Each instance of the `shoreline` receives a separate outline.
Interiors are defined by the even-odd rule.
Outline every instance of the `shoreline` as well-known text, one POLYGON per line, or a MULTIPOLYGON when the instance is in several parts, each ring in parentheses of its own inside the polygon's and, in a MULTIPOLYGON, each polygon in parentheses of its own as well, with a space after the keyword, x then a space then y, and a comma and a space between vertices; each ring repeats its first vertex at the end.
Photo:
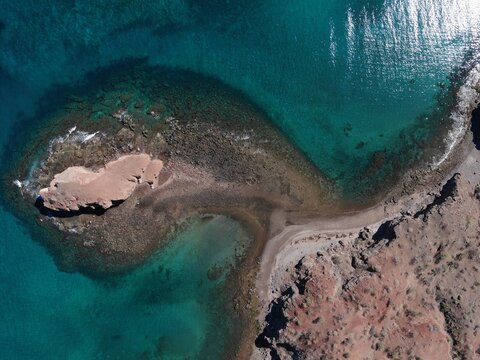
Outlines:
MULTIPOLYGON (((364 227, 375 228, 387 219, 403 211, 415 211, 421 202, 426 204, 435 195, 427 193, 437 189, 439 184, 468 148, 468 133, 439 169, 427 169, 425 164, 412 168, 383 199, 366 208, 354 203, 335 204, 336 198, 321 197, 321 206, 314 200, 320 193, 313 187, 324 185, 323 193, 329 190, 328 180, 321 180, 307 174, 313 167, 281 133, 280 140, 270 145, 248 138, 249 148, 244 147, 245 139, 242 131, 219 142, 216 137, 202 149, 207 156, 198 156, 188 135, 199 131, 199 122, 187 123, 169 116, 163 127, 145 127, 148 121, 136 123, 122 113, 115 112, 105 123, 89 124, 89 119, 62 124, 60 115, 53 121, 68 131, 63 135, 55 128, 36 141, 32 149, 23 157, 24 173, 31 177, 31 156, 45 139, 51 140, 44 147, 58 155, 75 135, 76 125, 81 129, 77 135, 83 147, 91 145, 95 150, 90 157, 85 150, 75 156, 95 168, 121 154, 141 149, 164 156, 168 177, 152 194, 143 186, 122 204, 122 210, 111 208, 104 218, 98 217, 94 220, 85 213, 78 222, 63 220, 51 224, 52 230, 60 224, 68 235, 63 241, 71 241, 79 247, 89 247, 94 238, 83 240, 81 234, 77 236, 76 231, 93 223, 93 235, 106 236, 102 229, 110 224, 121 224, 123 230, 111 235, 113 240, 131 232, 136 236, 146 229, 129 229, 129 223, 137 225, 146 216, 161 222, 166 219, 157 220, 159 212, 172 213, 166 222, 174 225, 183 219, 203 213, 215 213, 230 216, 241 222, 255 238, 252 253, 238 272, 243 278, 238 280, 240 298, 252 302, 252 290, 257 289, 260 301, 257 321, 263 321, 267 306, 278 291, 269 288, 273 272, 286 262, 290 263, 307 254, 317 246, 323 247, 329 245, 328 238, 335 237, 336 243, 349 241, 364 227), (225 163, 225 159, 212 157, 219 148, 235 157, 236 151, 244 151, 249 156, 240 162, 225 163), (281 171, 272 167, 266 169, 263 179, 257 180, 254 164, 283 162, 281 171), (236 180, 238 165, 250 164, 242 178, 243 184, 236 180), (301 244, 301 239, 320 234, 326 235, 318 241, 301 244), (105 144, 110 142, 106 129, 117 135, 110 134, 116 147, 115 151, 108 150, 105 144), (266 147, 268 156, 262 160, 257 151, 259 144, 266 147), (149 135, 144 134, 160 133, 159 142, 152 145, 149 135), (176 191, 165 197, 161 193, 176 186, 176 191), (269 176, 276 175, 275 169, 280 176, 269 184, 269 176), (305 182, 298 188, 290 187, 300 180, 305 182), (136 219, 128 219, 129 212, 138 214, 136 219), (328 212, 330 216, 316 217, 321 212, 328 212), (181 209, 177 203, 189 204, 181 209), (284 182, 285 172, 291 177, 284 182), (303 197, 307 205, 303 204, 299 196, 303 197), (290 246, 297 246, 293 253, 290 246), (236 191, 231 197, 229 191, 236 191)), ((124 240, 110 255, 103 246, 80 250, 72 256, 84 259, 98 250, 99 260, 128 263, 124 271, 141 263, 162 246, 158 240, 153 239, 130 258, 125 251, 130 246, 124 240)), ((60 163, 51 162, 52 168, 41 162, 39 168, 45 167, 40 184, 50 179, 61 166, 75 165, 71 157, 60 163)), ((240 340, 239 358, 244 358, 251 352, 252 340, 258 333, 252 332, 240 340)), ((96 261, 96 257, 80 266, 74 263, 70 271, 83 271, 96 261)), ((265 136, 277 136, 273 126, 269 124, 265 136)), ((218 124, 211 122, 209 126, 224 137, 224 132, 215 128, 218 124)), ((157 121, 156 114, 149 113, 145 118, 157 121)), ((158 227, 154 227, 158 238, 158 227)), ((107 273, 112 269, 102 269, 107 273)))
POLYGON ((296 225, 289 225, 283 228, 280 233, 268 238, 262 257, 261 268, 257 281, 257 288, 262 301, 270 302, 272 297, 267 285, 271 275, 275 270, 276 257, 282 252, 286 252, 288 247, 294 242, 316 234, 345 234, 356 235, 364 228, 374 229, 386 221, 390 220, 402 213, 413 213, 432 201, 440 187, 456 173, 464 174, 471 183, 480 182, 480 166, 476 165, 480 162, 480 151, 474 148, 470 133, 466 133, 461 141, 443 164, 443 169, 437 169, 433 171, 435 175, 427 185, 420 185, 415 189, 411 189, 409 194, 401 194, 404 184, 399 184, 386 196, 379 202, 371 207, 337 215, 323 216, 304 224, 296 225))
MULTIPOLYGON (((336 248, 350 247, 360 237, 375 234, 382 226, 404 215, 410 216, 417 213, 431 205, 444 185, 457 173, 466 178, 468 183, 475 185, 480 183, 480 150, 475 147, 470 129, 472 114, 476 107, 480 95, 477 91, 476 99, 471 101, 469 111, 464 117, 469 119, 461 136, 447 151, 445 157, 437 166, 433 166, 427 171, 420 169, 420 175, 413 175, 414 180, 423 179, 412 187, 409 178, 419 169, 411 169, 399 183, 382 199, 371 207, 338 215, 318 217, 312 221, 303 224, 286 226, 278 233, 268 239, 262 255, 256 282, 256 290, 259 297, 261 309, 257 320, 267 326, 266 317, 275 301, 279 301, 285 293, 287 284, 286 280, 291 274, 287 272, 296 264, 301 264, 302 259, 336 248)), ((268 359, 264 348, 254 347, 250 360, 268 359)))

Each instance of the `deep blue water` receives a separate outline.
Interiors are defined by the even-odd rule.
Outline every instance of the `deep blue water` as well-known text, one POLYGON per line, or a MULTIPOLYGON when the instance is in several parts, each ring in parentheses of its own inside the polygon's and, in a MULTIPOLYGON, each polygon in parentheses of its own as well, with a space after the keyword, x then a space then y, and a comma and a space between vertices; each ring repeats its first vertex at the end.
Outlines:
MULTIPOLYGON (((146 57, 150 63, 183 68, 214 77, 243 92, 266 111, 269 116, 347 197, 371 184, 381 183, 393 169, 403 170, 422 154, 423 146, 438 139, 429 138, 441 118, 431 115, 439 106, 437 98, 449 84, 449 76, 477 56, 480 42, 480 0, 474 0, 262 0, 220 0, 120 1, 0 0, 0 143, 1 149, 22 125, 19 114, 35 114, 37 100, 54 84, 72 84, 89 71, 126 57, 146 57), (372 159, 381 152, 387 161, 383 170, 369 171, 372 159)), ((144 316, 144 307, 127 298, 143 279, 141 269, 124 280, 124 285, 112 289, 78 274, 67 274, 57 271, 51 258, 34 242, 8 212, 0 213, 1 242, 0 291, 0 346, 10 359, 79 358, 105 357, 101 351, 110 351, 112 358, 136 358, 134 346, 150 352, 154 339, 139 340, 132 333, 145 334, 149 329, 160 337, 163 332, 158 322, 192 317, 188 331, 179 328, 166 338, 162 358, 182 358, 183 354, 173 348, 199 348, 207 328, 204 308, 172 300, 175 311, 162 301, 150 308, 150 316, 144 316), (187 346, 177 344, 185 332, 195 332, 187 346), (128 313, 120 333, 111 329, 120 326, 111 319, 121 318, 128 313)), ((238 226, 224 219, 210 225, 208 241, 223 239, 227 249, 238 226)), ((199 246, 201 230, 188 233, 194 250, 199 246)), ((178 262, 203 267, 179 256, 178 262)), ((161 289, 167 299, 172 290, 161 289)), ((185 277, 185 290, 192 285, 185 277)), ((208 263, 211 254, 202 253, 208 263)), ((184 269, 178 268, 178 274, 182 278, 184 269)))

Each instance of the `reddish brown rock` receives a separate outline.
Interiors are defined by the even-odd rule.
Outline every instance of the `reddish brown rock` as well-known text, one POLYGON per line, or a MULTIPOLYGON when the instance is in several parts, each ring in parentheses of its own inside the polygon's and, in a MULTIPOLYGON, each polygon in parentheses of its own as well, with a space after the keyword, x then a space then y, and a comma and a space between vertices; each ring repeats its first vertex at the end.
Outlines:
POLYGON ((414 215, 400 217, 386 224, 370 239, 361 236, 349 245, 334 247, 302 259, 300 263, 291 269, 282 296, 273 302, 264 330, 257 341, 259 345, 270 348, 272 358, 295 359, 480 359, 480 308, 477 303, 480 298, 479 250, 480 242, 480 203, 474 194, 474 187, 457 174, 445 186, 433 203, 414 215))
POLYGON ((152 160, 150 156, 146 154, 126 155, 108 163, 104 168, 95 171, 79 166, 70 167, 61 173, 55 175, 48 188, 41 189, 39 194, 43 200, 43 205, 51 210, 60 211, 77 211, 81 208, 90 207, 99 207, 107 210, 114 202, 122 201, 128 198, 139 184, 148 183, 153 189, 158 183, 158 176, 163 167, 163 162, 159 160, 152 160))

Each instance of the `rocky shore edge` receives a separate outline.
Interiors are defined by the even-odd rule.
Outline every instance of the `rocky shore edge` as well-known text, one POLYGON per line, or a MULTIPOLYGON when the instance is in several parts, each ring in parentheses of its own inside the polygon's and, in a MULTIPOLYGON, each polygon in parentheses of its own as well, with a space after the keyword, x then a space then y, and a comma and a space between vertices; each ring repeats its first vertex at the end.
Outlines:
POLYGON ((263 255, 257 285, 263 309, 259 317, 263 325, 258 337, 252 359, 339 359, 343 358, 434 359, 472 359, 480 357, 480 311, 475 302, 480 296, 480 285, 478 281, 478 269, 480 238, 480 162, 479 129, 480 119, 478 111, 470 108, 471 132, 465 131, 461 140, 440 167, 427 170, 412 170, 386 200, 369 209, 340 216, 319 218, 304 225, 288 226, 268 242, 263 255))
MULTIPOLYGON (((219 101, 202 111, 184 111, 175 104, 166 104, 162 101, 151 100, 148 106, 130 95, 104 92, 100 97, 107 106, 109 112, 92 122, 88 114, 97 114, 91 99, 75 99, 75 105, 67 104, 66 110, 52 121, 63 129, 38 139, 33 148, 27 151, 12 177, 16 190, 9 189, 9 198, 22 209, 19 213, 33 215, 41 226, 53 235, 49 244, 61 269, 68 271, 82 271, 93 276, 124 271, 142 262, 174 234, 190 216, 213 213, 226 214, 242 222, 257 239, 236 272, 242 278, 231 275, 229 292, 233 294, 233 311, 241 315, 243 327, 238 327, 241 344, 233 349, 236 358, 246 358, 251 355, 254 336, 263 333, 257 339, 257 346, 265 351, 254 350, 253 359, 281 356, 308 356, 308 352, 289 351, 288 347, 277 346, 281 341, 263 331, 271 325, 263 320, 269 309, 297 279, 285 278, 283 270, 299 262, 303 256, 316 253, 333 239, 356 238, 366 226, 372 234, 385 220, 400 214, 413 213, 434 198, 437 186, 451 168, 465 157, 468 146, 461 146, 438 168, 412 169, 389 195, 387 200, 372 208, 350 213, 353 209, 340 202, 332 186, 269 122, 255 107, 228 112, 218 108, 219 101), (94 174, 124 156, 139 156, 143 153, 162 162, 162 167, 156 175, 157 186, 152 190, 151 181, 141 184, 136 173, 135 189, 113 206, 107 203, 85 201, 85 206, 77 206, 80 212, 59 214, 54 207, 32 212, 31 204, 35 202, 41 189, 49 188, 53 179, 70 167, 79 166, 94 174), (257 328, 252 316, 260 306, 260 324, 257 328), (328 218, 317 219, 320 213, 331 214, 328 218), (44 149, 39 159, 35 157, 39 149, 44 149)), ((300 338, 290 338, 293 347, 300 338)))

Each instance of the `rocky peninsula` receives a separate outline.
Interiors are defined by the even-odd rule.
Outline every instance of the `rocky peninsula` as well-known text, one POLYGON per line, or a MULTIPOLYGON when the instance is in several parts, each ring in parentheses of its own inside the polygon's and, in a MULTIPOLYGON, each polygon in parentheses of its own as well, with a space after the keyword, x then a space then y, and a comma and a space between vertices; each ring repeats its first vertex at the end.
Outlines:
POLYGON ((252 359, 474 359, 480 358, 480 314, 477 301, 480 296, 479 268, 480 224, 480 141, 479 78, 477 70, 473 70, 457 94, 457 104, 450 116, 453 126, 446 136, 448 151, 434 161, 430 169, 417 168, 404 175, 386 198, 374 206, 336 216, 318 216, 314 221, 288 226, 269 240, 264 250, 257 282, 257 290, 263 302, 260 319, 263 323, 252 359))
POLYGON ((317 251, 284 268, 284 279, 276 284, 280 293, 272 304, 264 331, 257 340, 258 345, 271 348, 272 358, 291 359, 338 359, 342 358, 365 359, 385 358, 396 359, 475 359, 480 352, 480 310, 476 303, 480 295, 480 285, 478 281, 480 197, 480 187, 469 182, 465 175, 455 174, 444 186, 440 193, 434 197, 432 202, 414 213, 406 213, 379 225, 365 228, 357 232, 315 233, 297 241, 305 247, 317 242, 317 251))
POLYGON ((386 201, 369 209, 337 217, 320 219, 305 225, 287 227, 267 244, 257 284, 258 290, 264 300, 264 326, 256 341, 258 348, 252 358, 257 359, 475 359, 480 356, 480 310, 476 302, 480 295, 479 269, 480 225, 480 152, 478 128, 480 121, 477 110, 473 115, 471 127, 451 163, 452 169, 446 172, 443 181, 417 182, 416 191, 386 201))

